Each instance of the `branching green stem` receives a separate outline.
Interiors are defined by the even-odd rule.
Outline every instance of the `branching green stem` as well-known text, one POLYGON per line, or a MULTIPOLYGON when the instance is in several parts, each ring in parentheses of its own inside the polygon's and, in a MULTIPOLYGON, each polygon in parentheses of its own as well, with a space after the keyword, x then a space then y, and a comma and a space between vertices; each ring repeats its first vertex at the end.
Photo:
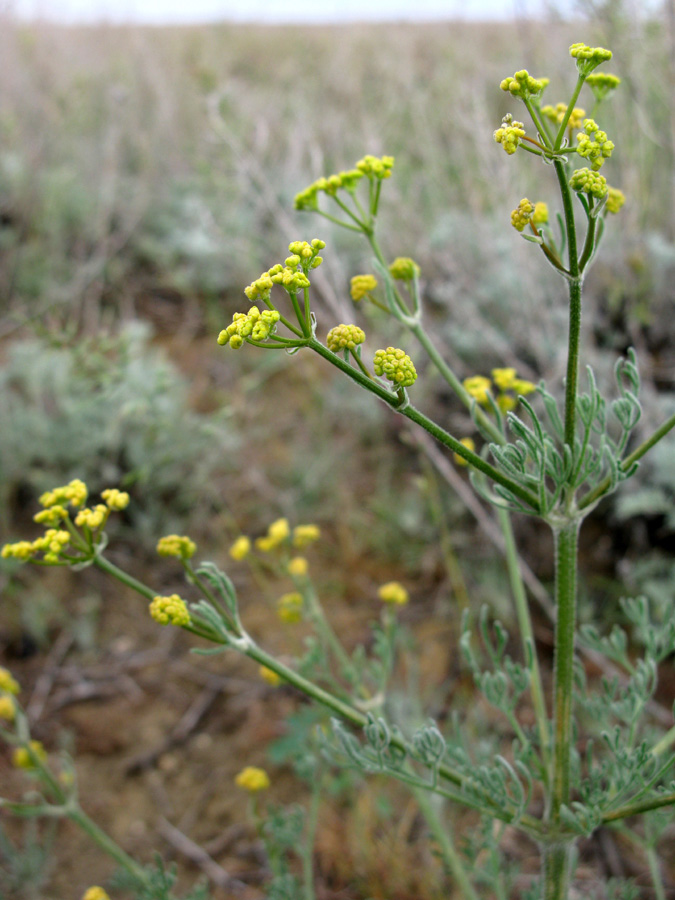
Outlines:
MULTIPOLYGON (((675 414, 673 414, 646 440, 632 453, 622 461, 621 466, 622 470, 626 472, 654 446, 675 427, 675 414)), ((607 477, 581 499, 578 504, 578 508, 581 510, 585 509, 603 496, 611 488, 611 479, 607 477)))

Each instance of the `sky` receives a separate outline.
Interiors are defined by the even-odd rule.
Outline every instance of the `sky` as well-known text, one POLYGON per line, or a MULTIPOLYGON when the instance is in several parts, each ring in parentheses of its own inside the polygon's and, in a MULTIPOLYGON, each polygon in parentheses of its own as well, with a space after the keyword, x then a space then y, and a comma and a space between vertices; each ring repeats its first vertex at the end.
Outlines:
POLYGON ((220 21, 282 23, 318 23, 390 20, 425 21, 451 18, 472 19, 510 18, 546 12, 552 5, 562 12, 574 11, 575 0, 365 0, 253 0, 135 0, 5 0, 0 6, 4 7, 24 18, 38 17, 67 22, 133 22, 158 24, 220 21))

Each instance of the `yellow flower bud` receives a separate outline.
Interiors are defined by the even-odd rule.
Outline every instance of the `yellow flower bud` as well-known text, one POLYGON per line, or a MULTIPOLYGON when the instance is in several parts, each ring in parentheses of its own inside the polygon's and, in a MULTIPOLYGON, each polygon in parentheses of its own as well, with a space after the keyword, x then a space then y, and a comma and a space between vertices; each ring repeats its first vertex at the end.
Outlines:
MULTIPOLYGON (((461 444, 473 452, 475 452, 475 443, 471 437, 465 437, 460 440, 461 444)), ((453 458, 456 464, 460 466, 468 466, 468 463, 466 459, 457 453, 453 453, 453 458)))
POLYGON ((264 769, 248 766, 241 771, 235 778, 236 785, 250 793, 254 793, 269 788, 270 784, 270 779, 264 769))
POLYGON ((259 675, 264 681, 273 687, 278 687, 282 680, 276 672, 269 668, 262 665, 259 669, 259 675))
POLYGON ((0 696, 0 720, 5 720, 9 722, 13 722, 16 715, 16 703, 12 695, 6 694, 0 696))
POLYGON ((101 496, 106 503, 109 509, 119 511, 124 509, 129 505, 130 498, 128 493, 120 491, 115 488, 103 490, 101 496))
POLYGON ((312 523, 307 525, 298 525, 293 530, 293 536, 292 543, 295 548, 300 549, 316 541, 320 538, 320 528, 312 523))
POLYGON ((277 609, 279 617, 282 621, 291 624, 299 623, 302 619, 302 611, 304 603, 302 595, 298 592, 291 592, 281 596, 277 602, 277 609))
POLYGON ((177 593, 170 596, 156 596, 149 605, 150 616, 157 622, 162 625, 169 625, 184 626, 190 624, 190 616, 185 602, 177 593))
POLYGON ((492 377, 496 386, 501 390, 507 390, 512 387, 517 375, 516 368, 496 368, 492 370, 492 377))
POLYGON ((191 558, 196 551, 196 544, 187 536, 181 536, 174 534, 161 537, 156 548, 158 555, 165 557, 174 557, 186 560, 191 558))
POLYGON ((296 577, 303 577, 307 575, 309 566, 306 558, 299 556, 293 558, 288 562, 287 570, 290 575, 296 577))
POLYGON ((409 597, 407 590, 398 582, 392 581, 381 586, 378 590, 378 596, 382 602, 397 605, 404 605, 408 603, 409 597))
POLYGON ((86 890, 81 900, 110 900, 109 896, 104 889, 98 886, 92 886, 86 890))
POLYGON ((463 385, 468 394, 483 406, 488 404, 488 395, 491 385, 490 379, 484 376, 477 375, 468 378, 463 381, 463 385))
POLYGON ((353 276, 351 280, 351 297, 356 303, 372 291, 376 289, 378 284, 377 279, 371 274, 353 276))
POLYGON ((7 669, 0 666, 0 691, 16 695, 20 692, 20 687, 18 683, 7 669))
POLYGON ((251 549, 251 540, 246 536, 240 535, 232 545, 229 550, 229 554, 232 559, 239 561, 244 559, 249 553, 251 549))
POLYGON ((31 740, 28 746, 19 747, 15 749, 12 758, 13 765, 17 768, 28 770, 34 769, 35 765, 34 758, 39 762, 44 762, 47 758, 47 754, 41 742, 36 740, 31 740))

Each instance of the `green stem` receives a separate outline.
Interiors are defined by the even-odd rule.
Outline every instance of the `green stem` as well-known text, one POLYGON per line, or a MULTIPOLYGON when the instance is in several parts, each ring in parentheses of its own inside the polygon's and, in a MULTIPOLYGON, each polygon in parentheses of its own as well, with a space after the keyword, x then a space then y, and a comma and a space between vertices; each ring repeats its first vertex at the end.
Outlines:
POLYGON ((549 723, 529 607, 520 570, 520 564, 509 513, 501 507, 497 507, 497 515, 505 542, 505 556, 523 647, 524 657, 530 671, 530 688, 538 729, 545 780, 547 780, 550 763, 550 746, 549 723))
POLYGON ((534 104, 528 97, 524 97, 523 101, 530 115, 535 126, 539 132, 544 143, 544 147, 549 150, 553 147, 550 134, 544 124, 544 120, 540 118, 537 108, 534 104))
POLYGON ((504 487, 535 510, 539 509, 538 499, 531 492, 496 469, 419 411, 410 405, 399 408, 399 399, 376 381, 368 378, 314 338, 308 341, 307 346, 322 356, 362 386, 377 396, 399 413, 422 427, 445 446, 462 457, 474 467, 491 479, 504 487))
POLYGON ((651 748, 651 754, 657 757, 670 748, 675 741, 675 725, 651 748))
POLYGON ((565 392, 565 415, 564 438, 566 444, 573 450, 576 428, 576 405, 581 321, 581 279, 577 251, 576 233, 570 188, 562 162, 556 160, 554 164, 559 183, 562 198, 568 248, 569 290, 569 319, 568 352, 565 392))
MULTIPOLYGON (((420 323, 417 323, 409 328, 413 334, 422 345, 425 351, 439 372, 466 407, 470 409, 473 401, 471 396, 438 351, 420 323)), ((476 417, 482 427, 496 443, 502 445, 506 443, 504 436, 495 424, 480 407, 476 405, 476 417)))
POLYGON ((569 120, 585 80, 586 76, 579 74, 575 90, 569 102, 555 141, 554 150, 559 151, 563 141, 569 120))
POLYGON ((597 217, 591 214, 594 207, 593 195, 589 195, 589 204, 588 227, 584 245, 579 262, 579 269, 582 274, 593 252, 595 245, 595 238, 597 221, 597 217))
POLYGON ((554 529, 555 549, 555 593, 556 607, 554 681, 554 737, 552 791, 550 817, 553 824, 559 827, 561 806, 570 804, 570 774, 572 746, 572 724, 574 664, 574 643, 577 596, 576 590, 579 520, 574 520, 554 529))
POLYGON ((312 585, 306 584, 302 592, 306 599, 309 609, 309 615, 325 645, 331 649, 338 663, 348 677, 354 673, 354 667, 352 661, 334 631, 327 618, 320 602, 312 585))
POLYGON ((359 368, 369 379, 373 380, 373 375, 369 371, 363 362, 359 354, 354 350, 350 350, 351 354, 353 358, 356 362, 359 368))
POLYGON ((675 793, 670 793, 636 803, 630 803, 618 809, 604 814, 602 818, 603 824, 627 818, 657 809, 675 805, 675 793))
MULTIPOLYGON (((625 472, 630 468, 667 434, 675 427, 675 414, 673 414, 646 440, 621 463, 621 469, 625 472)), ((579 510, 583 510, 592 504, 604 495, 611 486, 611 479, 607 477, 591 491, 587 494, 579 501, 578 506, 579 510)))
POLYGON ((333 223, 349 230, 359 233, 363 233, 363 228, 351 224, 343 221, 334 216, 319 209, 314 211, 333 223))
POLYGON ((456 847, 449 823, 442 821, 433 803, 433 799, 424 790, 412 788, 412 792, 432 834, 438 845, 444 861, 458 888, 463 900, 480 900, 468 876, 456 847))
POLYGON ((567 900, 569 890, 571 862, 573 847, 573 843, 554 843, 544 847, 543 852, 544 894, 542 900, 567 900))
POLYGON ((131 874, 146 888, 150 888, 150 880, 140 865, 134 860, 108 835, 94 822, 84 812, 81 808, 77 807, 68 813, 68 818, 81 828, 88 836, 96 844, 121 866, 131 874))

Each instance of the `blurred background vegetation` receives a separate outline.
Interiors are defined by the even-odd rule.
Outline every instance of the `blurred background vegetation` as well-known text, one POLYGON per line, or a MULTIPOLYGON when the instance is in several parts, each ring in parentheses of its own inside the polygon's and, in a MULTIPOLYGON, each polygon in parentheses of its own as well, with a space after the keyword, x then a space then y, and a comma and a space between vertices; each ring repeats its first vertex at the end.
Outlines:
MULTIPOLYGON (((622 86, 598 117, 617 147, 606 175, 629 199, 608 227, 604 246, 586 286, 584 356, 608 388, 617 354, 636 346, 644 380, 644 434, 675 408, 675 25, 667 9, 614 1, 581 4, 578 21, 565 21, 554 10, 542 21, 324 27, 65 27, 0 20, 0 542, 30 536, 37 495, 49 487, 82 476, 94 492, 115 484, 131 491, 132 502, 112 543, 111 556, 163 590, 177 584, 152 555, 160 534, 190 531, 206 554, 225 564, 229 543, 241 531, 257 535, 277 516, 319 523, 327 539, 317 550, 318 581, 334 600, 339 629, 356 643, 379 583, 397 577, 412 590, 409 624, 431 642, 437 633, 446 647, 463 604, 488 601, 509 619, 503 566, 471 515, 397 419, 311 358, 221 349, 214 338, 244 303, 243 286, 284 256, 289 240, 322 237, 328 243, 313 295, 321 337, 340 320, 364 323, 372 350, 403 339, 393 323, 376 312, 352 309, 349 277, 372 268, 367 249, 349 234, 292 209, 294 194, 320 175, 351 166, 364 153, 395 155, 395 176, 385 184, 379 230, 385 253, 413 256, 421 266, 429 326, 462 378, 506 364, 560 392, 565 356, 565 292, 537 253, 509 227, 509 212, 524 195, 556 204, 549 169, 503 153, 491 137, 507 110, 521 116, 498 82, 519 67, 550 78, 547 102, 566 101, 575 79, 566 48, 576 39, 611 47, 622 86)), ((0 569, 0 654, 32 683, 65 629, 73 635, 68 652, 85 661, 159 640, 141 608, 95 577, 20 569, 4 561, 0 569), (132 645, 117 646, 132 631, 132 645)), ((656 450, 619 500, 606 502, 586 525, 584 590, 590 617, 646 580, 657 594, 668 584, 675 529, 672 500, 675 471, 672 444, 656 450)), ((414 401, 457 433, 468 434, 472 424, 431 371, 416 384, 414 401)), ((551 577, 548 540, 523 520, 517 524, 525 559, 544 586, 551 577)), ((325 856, 337 882, 365 866, 355 845, 348 861, 325 856)), ((78 753, 118 753, 93 749, 80 721, 68 721, 78 753)), ((423 896, 424 886, 401 879, 384 896, 423 896)), ((48 736, 65 723, 47 708, 40 725, 48 736)), ((367 873, 349 897, 377 896, 367 873)), ((256 592, 241 572, 233 573, 254 609, 256 592)), ((457 669, 441 660, 432 677, 442 680, 457 669)), ((542 614, 538 638, 546 645, 549 624, 542 614)), ((425 366, 416 346, 406 346, 420 370, 425 366)))

